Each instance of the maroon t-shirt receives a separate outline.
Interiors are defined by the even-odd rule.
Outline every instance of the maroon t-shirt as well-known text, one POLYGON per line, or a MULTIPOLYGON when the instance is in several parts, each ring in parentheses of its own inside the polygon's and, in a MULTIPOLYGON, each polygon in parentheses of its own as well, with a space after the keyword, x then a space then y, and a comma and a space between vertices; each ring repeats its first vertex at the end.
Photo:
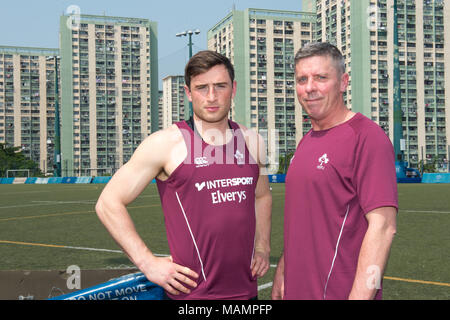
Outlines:
POLYGON ((187 149, 187 158, 174 171, 166 181, 156 180, 164 213, 168 242, 171 254, 175 263, 188 267, 200 275, 197 281, 198 286, 189 294, 169 295, 171 299, 249 299, 257 296, 257 281, 252 277, 250 268, 253 255, 256 223, 255 218, 255 189, 259 174, 259 167, 249 153, 242 133, 237 124, 230 121, 230 125, 233 130, 233 137, 227 144, 220 146, 207 145, 184 121, 176 123, 183 136, 187 149))
MULTIPOLYGON (((347 299, 352 287, 362 241, 368 226, 365 214, 376 208, 387 206, 398 207, 396 176, 393 146, 389 139, 382 129, 372 121, 358 112, 354 117, 344 123, 330 129, 321 131, 310 131, 300 142, 286 176, 284 253, 285 263, 285 299, 347 299)), ((375 298, 381 298, 381 287, 375 298)), ((377 270, 367 270, 373 272, 377 270)))

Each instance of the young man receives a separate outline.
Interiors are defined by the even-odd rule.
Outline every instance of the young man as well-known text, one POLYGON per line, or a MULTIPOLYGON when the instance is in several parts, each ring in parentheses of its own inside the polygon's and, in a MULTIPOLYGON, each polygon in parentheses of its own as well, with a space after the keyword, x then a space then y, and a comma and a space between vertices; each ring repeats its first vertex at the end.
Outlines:
POLYGON ((392 144, 379 126, 361 114, 350 111, 344 104, 343 96, 348 84, 349 76, 345 73, 343 57, 337 48, 327 43, 313 43, 299 50, 295 58, 296 88, 298 99, 311 121, 313 129, 305 135, 299 144, 286 176, 284 250, 276 271, 272 293, 273 299, 364 299, 381 298, 381 281, 396 228, 396 216, 398 205, 394 154, 392 144))
POLYGON ((193 106, 193 119, 177 123, 166 129, 152 134, 138 147, 133 156, 113 177, 102 192, 96 207, 97 214, 112 236, 137 267, 145 274, 148 279, 164 288, 171 299, 251 299, 257 297, 257 277, 263 276, 269 268, 271 210, 272 200, 267 177, 260 168, 265 161, 263 143, 259 135, 229 120, 228 115, 236 89, 233 66, 226 57, 211 51, 201 51, 192 57, 185 69, 186 93, 193 106), (137 233, 126 208, 144 189, 156 177, 164 215, 171 257, 167 258, 155 257, 137 233))

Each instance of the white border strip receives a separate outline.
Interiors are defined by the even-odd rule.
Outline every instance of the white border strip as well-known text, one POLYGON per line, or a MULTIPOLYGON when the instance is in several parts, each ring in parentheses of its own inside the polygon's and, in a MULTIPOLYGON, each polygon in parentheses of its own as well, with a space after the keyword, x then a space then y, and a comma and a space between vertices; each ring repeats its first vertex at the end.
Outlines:
POLYGON ((258 291, 266 289, 272 287, 273 283, 274 282, 268 282, 270 283, 263 284, 258 286, 258 291))
POLYGON ((324 289, 324 293, 323 297, 325 300, 326 296, 327 286, 332 272, 337 254, 340 241, 344 226, 349 212, 349 204, 347 207, 347 210, 342 224, 338 239, 336 245, 335 251, 331 266, 327 279, 324 289))
POLYGON ((181 209, 186 222, 188 228, 194 245, 196 249, 197 253, 201 266, 202 274, 205 281, 206 282, 207 280, 205 275, 204 270, 203 264, 196 241, 191 229, 186 215, 183 207, 180 200, 177 192, 175 192, 175 194, 176 196, 181 209))

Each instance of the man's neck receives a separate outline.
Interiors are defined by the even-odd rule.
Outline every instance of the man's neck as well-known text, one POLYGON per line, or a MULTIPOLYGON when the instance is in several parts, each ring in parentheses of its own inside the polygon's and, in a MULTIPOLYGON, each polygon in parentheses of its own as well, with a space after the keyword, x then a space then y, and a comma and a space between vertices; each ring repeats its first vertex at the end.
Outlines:
POLYGON ((350 110, 346 107, 344 106, 343 108, 330 117, 329 117, 322 119, 317 120, 311 119, 311 121, 312 127, 314 131, 320 131, 329 129, 337 126, 351 119, 355 114, 355 113, 350 110))
POLYGON ((200 119, 194 115, 193 120, 194 118, 194 128, 203 140, 207 143, 213 145, 222 145, 228 143, 231 137, 230 133, 230 128, 228 118, 224 118, 224 119, 217 122, 208 122, 200 119))

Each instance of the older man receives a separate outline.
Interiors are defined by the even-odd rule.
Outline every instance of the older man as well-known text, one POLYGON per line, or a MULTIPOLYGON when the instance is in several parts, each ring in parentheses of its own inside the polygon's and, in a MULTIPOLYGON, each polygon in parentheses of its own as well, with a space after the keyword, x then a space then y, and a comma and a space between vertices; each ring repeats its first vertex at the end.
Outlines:
POLYGON ((295 58, 295 73, 297 98, 312 122, 312 130, 305 135, 299 144, 286 176, 284 250, 276 271, 272 294, 273 299, 366 299, 381 298, 381 281, 396 228, 396 216, 398 205, 394 153, 391 142, 379 126, 361 114, 350 111, 344 103, 343 95, 348 85, 349 77, 344 68, 344 59, 336 47, 327 43, 312 43, 299 50, 295 58))

